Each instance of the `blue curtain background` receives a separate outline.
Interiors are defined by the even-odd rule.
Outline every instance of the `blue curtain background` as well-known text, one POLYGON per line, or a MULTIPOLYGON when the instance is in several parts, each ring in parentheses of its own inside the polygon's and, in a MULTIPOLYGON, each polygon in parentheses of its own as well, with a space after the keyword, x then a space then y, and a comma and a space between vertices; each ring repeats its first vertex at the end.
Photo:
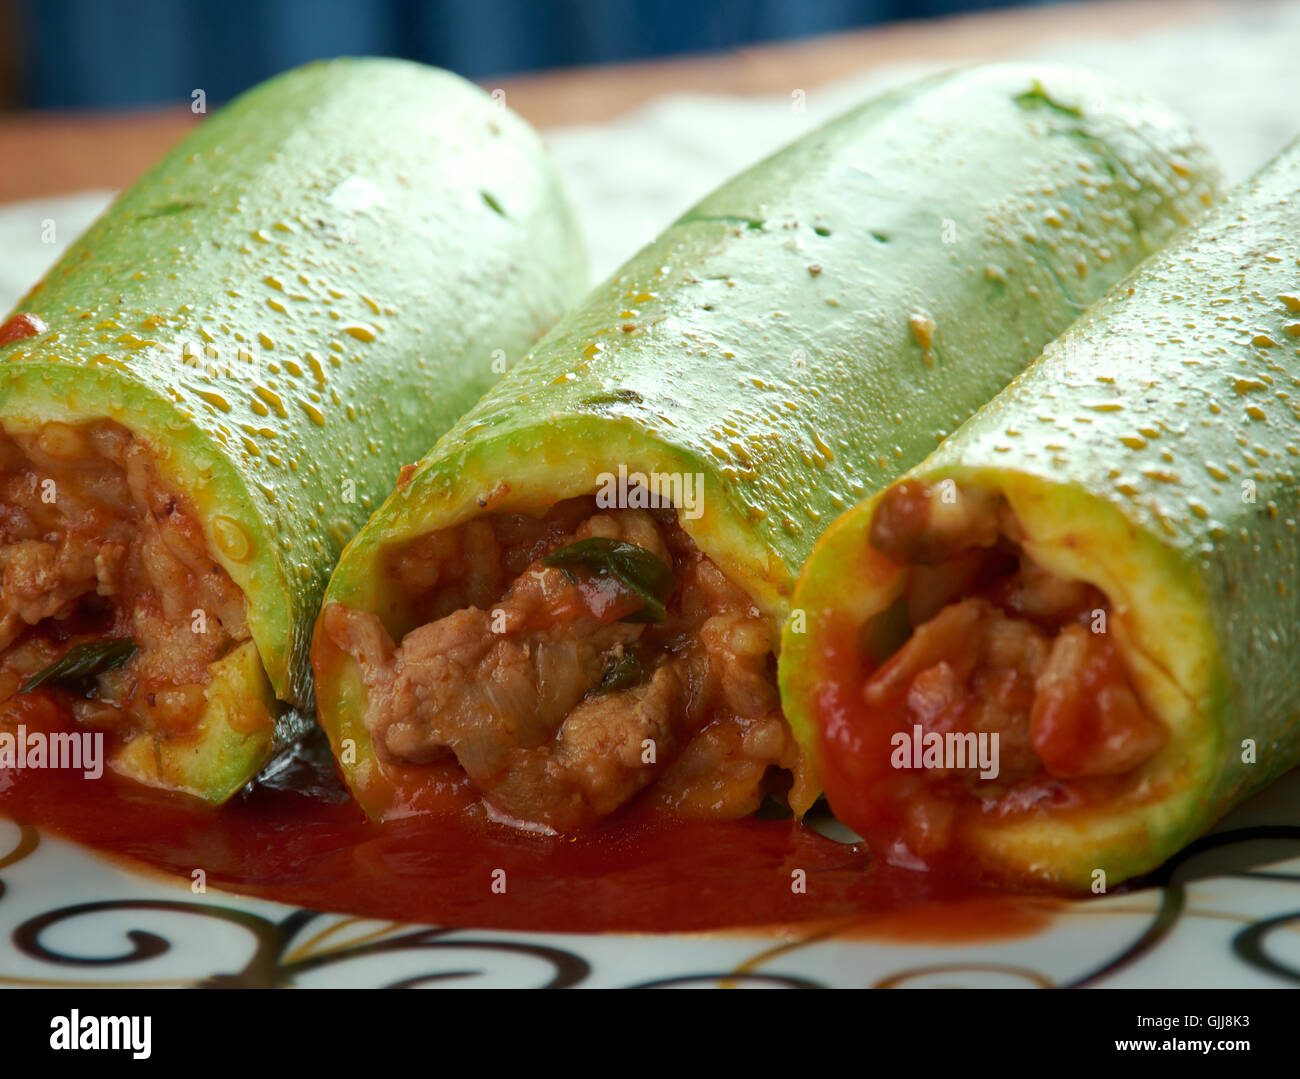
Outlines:
POLYGON ((720 49, 751 43, 825 33, 882 22, 1006 6, 1016 0, 682 0, 187 0, 18 0, 23 62, 21 97, 25 106, 69 108, 137 106, 188 100, 192 89, 203 88, 211 102, 220 102, 276 72, 316 58, 348 54, 377 54, 407 57, 449 68, 472 79, 584 63, 602 63, 720 49))

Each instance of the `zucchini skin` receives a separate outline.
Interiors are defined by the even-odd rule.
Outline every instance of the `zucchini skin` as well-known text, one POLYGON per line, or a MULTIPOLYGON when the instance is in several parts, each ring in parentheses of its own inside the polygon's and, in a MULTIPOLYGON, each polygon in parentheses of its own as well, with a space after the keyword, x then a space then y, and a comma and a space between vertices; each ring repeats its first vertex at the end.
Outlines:
MULTIPOLYGON (((1084 307, 1214 200, 1219 174, 1208 153, 1180 119, 1115 84, 1067 69, 1000 64, 927 79, 858 107, 750 169, 708 196, 597 288, 443 438, 347 548, 324 600, 376 612, 397 639, 414 625, 409 607, 385 582, 381 560, 393 545, 487 511, 539 513, 561 498, 594 492, 601 473, 617 469, 704 475, 704 513, 681 522, 694 541, 778 623, 787 611, 795 574, 827 521, 918 459, 1002 386, 1084 307)), ((389 812, 396 796, 364 729, 365 693, 354 664, 318 631, 313 648, 320 716, 355 793, 371 814, 389 812)))
MULTIPOLYGON (((986 830, 979 853, 987 870, 1010 879, 1086 890, 1100 868, 1112 883, 1157 867, 1244 797, 1300 763, 1300 688, 1293 675, 1300 658, 1300 474, 1300 143, 1294 144, 1219 207, 1094 305, 1032 365, 906 477, 986 486, 1006 494, 1040 553, 1102 587, 1113 604, 1111 625, 1134 643, 1144 685, 1174 722, 1170 744, 1136 774, 1133 796, 1053 823, 1050 816, 986 830)), ((807 607, 807 633, 786 626, 780 668, 784 709, 805 745, 821 751, 816 702, 826 673, 821 661, 835 617, 858 624, 877 609, 894 570, 867 542, 877 496, 851 509, 830 527, 803 569, 794 603, 807 607)))
POLYGON ((214 555, 246 594, 250 629, 275 697, 300 710, 313 707, 307 648, 320 597, 342 547, 390 490, 400 466, 416 458, 494 381, 494 352, 512 359, 525 353, 584 287, 585 262, 572 213, 531 129, 474 86, 449 73, 402 60, 345 59, 308 64, 255 87, 204 122, 104 214, 15 309, 43 319, 49 331, 0 349, 0 417, 17 426, 108 417, 149 442, 165 475, 193 500, 214 555))

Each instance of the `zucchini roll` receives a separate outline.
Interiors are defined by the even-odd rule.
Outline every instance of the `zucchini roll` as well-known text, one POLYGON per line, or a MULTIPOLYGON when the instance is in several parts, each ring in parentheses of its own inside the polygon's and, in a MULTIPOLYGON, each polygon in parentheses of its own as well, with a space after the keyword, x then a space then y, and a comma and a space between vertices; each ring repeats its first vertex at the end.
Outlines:
POLYGON ((467 777, 499 820, 559 832, 586 827, 639 795, 657 812, 685 817, 747 815, 770 793, 802 812, 818 794, 817 780, 779 710, 774 654, 796 572, 829 519, 918 460, 1016 373, 1090 301, 1212 201, 1217 174, 1206 152, 1180 120, 1119 87, 1066 70, 997 65, 929 79, 864 104, 738 176, 688 212, 582 302, 414 467, 345 552, 329 588, 313 645, 320 718, 359 803, 379 817, 433 804, 452 776, 467 777))
POLYGON ((298 713, 312 708, 308 644, 326 580, 345 542, 388 493, 401 465, 422 451, 493 381, 493 351, 522 356, 582 288, 583 265, 574 223, 533 131, 477 89, 451 74, 398 61, 342 60, 303 67, 257 87, 202 124, 108 210, 24 299, 0 332, 0 694, 6 718, 75 723, 103 734, 110 766, 143 782, 221 802, 257 774, 298 713))
POLYGON ((1300 200, 1300 149, 1298 145, 1111 292, 923 463, 831 524, 802 571, 793 605, 806 613, 806 633, 787 625, 781 662, 783 701, 792 726, 819 762, 832 809, 884 855, 902 864, 955 862, 1010 881, 1093 890, 1156 867, 1250 792, 1300 762, 1300 689, 1293 674, 1300 659, 1300 488, 1300 200))

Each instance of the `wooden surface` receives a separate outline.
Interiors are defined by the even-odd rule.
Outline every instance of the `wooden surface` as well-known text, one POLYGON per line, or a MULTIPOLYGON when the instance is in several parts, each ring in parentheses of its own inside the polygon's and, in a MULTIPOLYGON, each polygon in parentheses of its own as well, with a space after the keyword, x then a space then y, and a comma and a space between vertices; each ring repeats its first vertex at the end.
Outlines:
MULTIPOLYGON (((1225 13, 1227 0, 1106 0, 1099 2, 996 11, 937 20, 899 23, 826 37, 744 48, 723 54, 573 69, 482 82, 486 89, 504 89, 509 106, 540 128, 608 120, 658 95, 688 91, 747 94, 807 89, 882 65, 910 61, 962 61, 991 59, 1072 36, 1123 36, 1225 13)), ((95 188, 121 188, 134 180, 197 120, 186 103, 175 108, 129 113, 23 113, 0 117, 0 153, 7 164, 0 171, 0 202, 95 188)))

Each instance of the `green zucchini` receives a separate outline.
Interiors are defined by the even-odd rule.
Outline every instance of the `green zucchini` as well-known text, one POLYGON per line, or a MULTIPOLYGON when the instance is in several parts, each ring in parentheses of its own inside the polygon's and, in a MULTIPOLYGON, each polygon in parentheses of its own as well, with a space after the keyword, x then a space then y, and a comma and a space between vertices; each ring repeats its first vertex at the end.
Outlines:
POLYGON ((882 849, 900 857, 948 858, 1008 881, 1096 891, 1157 867, 1249 793, 1300 763, 1300 637, 1300 487, 1300 144, 1295 144, 1208 216, 1099 301, 1017 379, 894 486, 849 510, 828 529, 802 571, 794 602, 807 625, 787 625, 781 661, 783 703, 792 726, 819 760, 832 808, 882 849), (1030 696, 1006 713, 1000 736, 1029 742, 1022 775, 955 780, 911 769, 915 754, 888 759, 897 734, 988 720, 983 689, 1001 664, 981 643, 992 627, 1029 635, 1045 614, 1046 664, 1022 666, 1030 696), (955 625, 970 613, 959 652, 979 660, 954 693, 950 674, 964 662, 940 648, 939 618, 955 625), (1027 572, 1078 607, 1025 604, 1049 595, 1027 572), (926 692, 946 680, 953 695, 944 702, 926 692))
MULTIPOLYGON (((486 94, 450 73, 397 60, 345 59, 307 65, 257 86, 202 123, 106 212, 19 304, 0 341, 0 420, 7 437, 39 441, 43 425, 116 424, 147 450, 164 484, 200 526, 208 555, 242 593, 250 638, 210 668, 201 711, 184 731, 153 729, 145 722, 114 749, 114 766, 142 780, 221 802, 256 774, 274 748, 276 719, 289 708, 310 714, 313 704, 307 644, 322 592, 342 547, 389 491, 400 467, 413 460, 545 331, 584 286, 585 271, 575 222, 534 132, 486 94)), ((146 648, 124 671, 138 673, 146 648)))
MULTIPOLYGON (((823 527, 840 511, 920 458, 1001 387, 1084 307, 1212 202, 1217 170, 1195 135, 1165 109, 1107 81, 1064 69, 1010 65, 976 68, 921 81, 856 108, 733 179, 688 212, 595 290, 442 438, 351 543, 332 578, 313 646, 320 717, 356 797, 375 816, 409 807, 442 773, 378 751, 372 738, 378 686, 361 668, 428 621, 439 602, 395 582, 390 561, 410 545, 482 518, 542 517, 561 501, 603 491, 623 466, 644 494, 661 476, 675 494, 679 523, 694 545, 741 589, 774 632, 786 614, 795 575, 823 527), (333 605, 379 618, 372 649, 328 628, 333 605), (682 505, 689 487, 700 494, 699 505, 682 505)), ((617 665, 587 671, 593 687, 617 665)))

